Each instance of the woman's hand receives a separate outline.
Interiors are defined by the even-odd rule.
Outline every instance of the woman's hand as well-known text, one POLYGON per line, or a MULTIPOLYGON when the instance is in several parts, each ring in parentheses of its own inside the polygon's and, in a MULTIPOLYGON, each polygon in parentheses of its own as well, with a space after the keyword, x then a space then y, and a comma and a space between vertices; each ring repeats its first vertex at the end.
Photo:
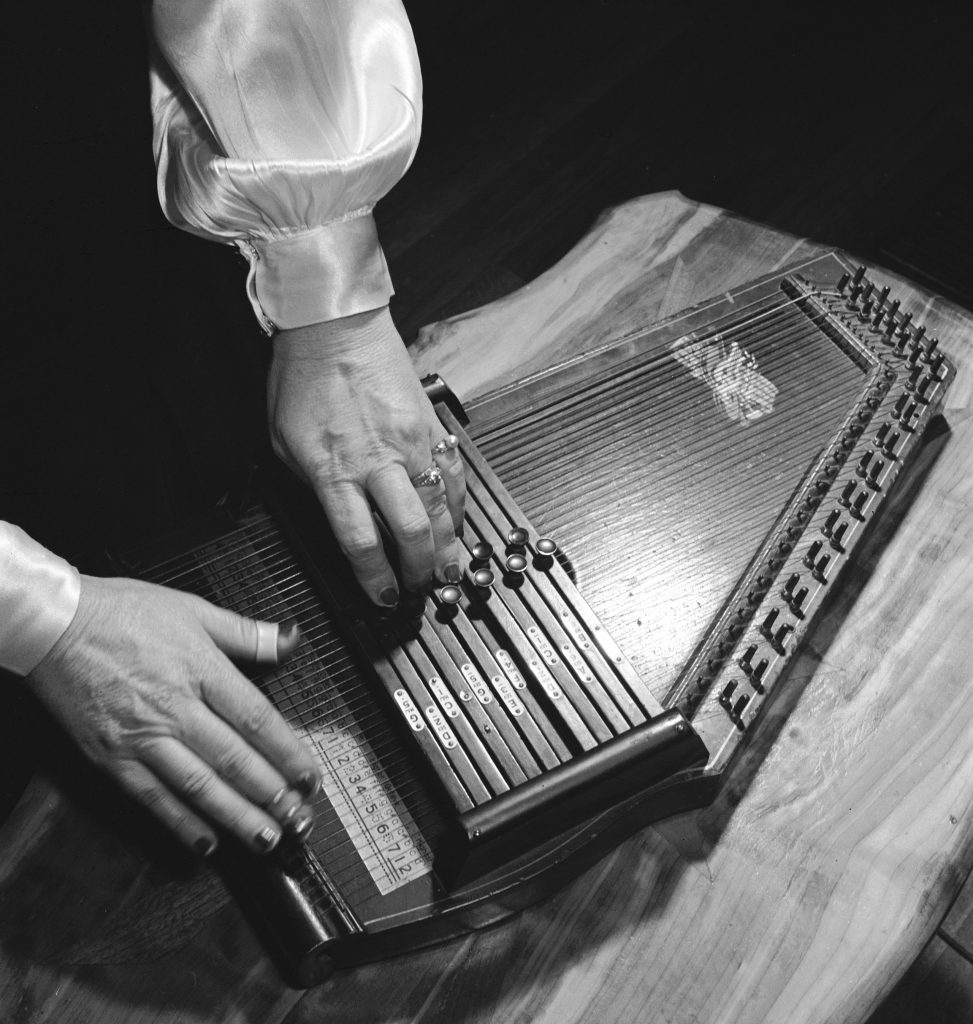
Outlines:
POLYGON ((306 802, 318 788, 319 774, 313 757, 266 698, 232 665, 230 658, 272 664, 292 653, 299 640, 296 629, 278 634, 275 626, 245 619, 194 596, 158 586, 125 579, 105 579, 83 576, 78 610, 67 630, 27 679, 27 684, 92 759, 202 856, 216 848, 214 825, 223 826, 258 853, 272 850, 285 830, 305 837, 311 828, 311 811, 306 802))
POLYGON ((419 593, 431 587, 434 575, 451 583, 460 579, 460 553, 455 534, 461 529, 466 483, 461 459, 455 450, 432 452, 445 433, 423 390, 386 308, 330 322, 279 332, 274 341, 274 355, 268 382, 268 408, 272 443, 281 459, 313 488, 364 591, 376 604, 390 606, 398 601, 397 581, 383 549, 368 499, 382 515, 397 546, 404 587, 419 593), (442 481, 431 486, 416 485, 414 478, 434 465, 441 471, 442 481))

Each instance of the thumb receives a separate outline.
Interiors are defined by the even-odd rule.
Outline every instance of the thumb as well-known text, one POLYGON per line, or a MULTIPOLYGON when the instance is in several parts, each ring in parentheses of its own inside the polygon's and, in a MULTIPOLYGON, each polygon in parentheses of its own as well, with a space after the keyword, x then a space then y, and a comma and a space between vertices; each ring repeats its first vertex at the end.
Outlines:
POLYGON ((202 627, 222 652, 232 659, 250 662, 261 665, 278 665, 294 654, 300 639, 299 627, 294 622, 283 625, 244 617, 225 609, 216 606, 201 598, 192 596, 191 609, 202 627))

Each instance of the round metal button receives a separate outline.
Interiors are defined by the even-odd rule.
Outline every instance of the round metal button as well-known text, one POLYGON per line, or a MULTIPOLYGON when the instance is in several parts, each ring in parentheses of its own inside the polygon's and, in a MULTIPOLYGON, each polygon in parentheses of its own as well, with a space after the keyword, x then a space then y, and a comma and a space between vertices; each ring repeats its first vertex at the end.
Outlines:
POLYGON ((476 560, 481 561, 485 561, 489 560, 493 553, 493 546, 486 542, 480 541, 475 544, 472 549, 472 557, 476 560))
POLYGON ((527 559, 523 555, 514 553, 507 557, 505 564, 507 570, 514 573, 523 573, 527 567, 527 559))
POLYGON ((557 550, 557 544, 553 539, 545 537, 539 538, 535 546, 538 553, 545 556, 553 556, 557 550))
POLYGON ((507 539, 508 543, 512 546, 519 547, 523 547, 528 543, 529 537, 528 531, 521 527, 515 527, 508 532, 507 539))
POLYGON ((483 588, 487 588, 493 585, 495 578, 494 574, 489 568, 482 568, 475 571, 472 578, 475 585, 483 588))
POLYGON ((444 586, 439 590, 438 595, 441 602, 448 605, 456 605, 461 599, 462 593, 459 587, 453 584, 449 584, 444 586))

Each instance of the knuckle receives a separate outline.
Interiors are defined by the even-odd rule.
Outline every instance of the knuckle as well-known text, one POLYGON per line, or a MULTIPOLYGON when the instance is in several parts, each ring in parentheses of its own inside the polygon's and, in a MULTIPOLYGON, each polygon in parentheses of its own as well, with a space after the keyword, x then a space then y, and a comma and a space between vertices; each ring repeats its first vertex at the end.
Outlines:
POLYGON ((179 789, 189 798, 197 801, 208 794, 212 787, 212 774, 207 768, 199 767, 184 772, 179 780, 179 789))
POLYGON ((228 780, 239 780, 248 776, 254 765, 254 758, 252 754, 244 749, 231 748, 221 752, 216 758, 213 766, 221 777, 228 780))
POLYGON ((465 471, 463 463, 459 458, 454 458, 445 461, 445 465, 441 466, 443 474, 458 480, 465 479, 465 471))
POLYGON ((339 543, 342 550, 349 561, 356 564, 361 564, 375 562, 381 557, 381 546, 371 534, 365 532, 346 531, 339 543))
POLYGON ((430 534, 428 517, 413 516, 401 522, 396 532, 397 539, 408 545, 417 545, 427 540, 430 534))
POLYGON ((268 732, 277 714, 270 704, 258 703, 249 708, 241 723, 243 732, 248 736, 256 737, 268 732))
POLYGON ((445 494, 442 494, 429 501, 427 505, 427 511, 428 515, 432 520, 443 516, 447 514, 449 510, 448 502, 445 494))

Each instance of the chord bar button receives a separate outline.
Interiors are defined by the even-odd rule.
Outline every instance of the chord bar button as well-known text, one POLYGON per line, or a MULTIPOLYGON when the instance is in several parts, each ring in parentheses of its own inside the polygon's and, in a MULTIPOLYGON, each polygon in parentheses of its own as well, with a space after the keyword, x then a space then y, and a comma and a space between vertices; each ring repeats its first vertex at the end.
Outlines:
POLYGON ((514 548, 525 548, 529 539, 529 534, 527 530, 521 527, 514 527, 507 533, 507 541, 510 546, 514 548))
POLYGON ((526 572, 528 563, 526 558, 523 554, 517 553, 513 553, 508 556, 505 561, 505 567, 508 572, 519 574, 526 572))
POLYGON ((462 597, 462 593, 459 587, 453 584, 449 584, 442 587, 438 592, 439 601, 447 605, 453 605, 458 604, 462 597))
POLYGON ((480 541, 474 545, 471 552, 473 559, 479 562, 486 562, 492 557, 493 551, 492 545, 484 541, 480 541))
POLYGON ((473 583, 480 588, 488 588, 492 586, 495 581, 495 576, 492 570, 488 568, 479 568, 472 575, 473 583))

